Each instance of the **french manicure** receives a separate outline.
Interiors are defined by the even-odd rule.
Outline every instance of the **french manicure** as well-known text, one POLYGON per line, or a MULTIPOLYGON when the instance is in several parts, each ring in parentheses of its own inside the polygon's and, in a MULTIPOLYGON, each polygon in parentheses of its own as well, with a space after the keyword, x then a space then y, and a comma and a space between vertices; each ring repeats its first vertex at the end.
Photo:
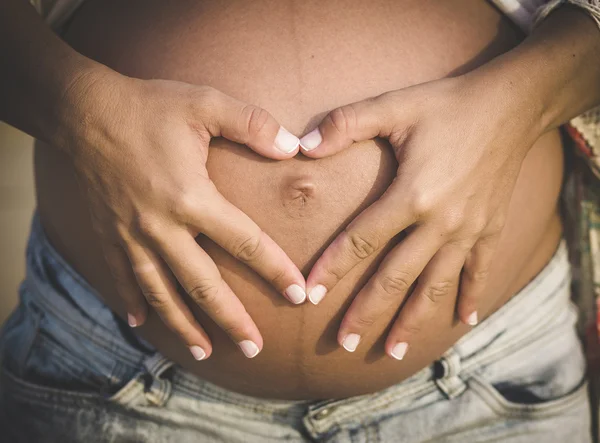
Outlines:
POLYGON ((361 339, 360 335, 353 333, 349 333, 351 334, 346 335, 342 343, 342 346, 349 352, 354 352, 359 344, 361 339))
POLYGON ((312 304, 316 305, 323 299, 327 292, 327 288, 324 286, 320 284, 318 284, 309 291, 308 297, 310 301, 312 304))
POLYGON ((474 312, 470 314, 467 320, 468 325, 473 326, 477 325, 478 323, 478 316, 477 311, 474 311, 474 312))
POLYGON ((306 299, 306 294, 304 289, 298 285, 292 283, 285 291, 286 296, 290 299, 291 302, 295 304, 299 304, 303 303, 306 299))
POLYGON ((286 154, 293 152, 298 147, 299 143, 299 139, 281 126, 276 136, 274 144, 276 149, 286 154))
POLYGON ((127 315, 128 323, 131 328, 134 328, 138 326, 137 320, 136 320, 135 316, 129 313, 127 315))
POLYGON ((300 145, 304 151, 310 151, 318 147, 321 143, 323 139, 320 132, 318 127, 301 138, 299 142, 300 145))
POLYGON ((404 342, 400 342, 394 346, 391 352, 391 356, 394 358, 398 360, 402 360, 404 357, 407 351, 408 347, 408 343, 404 342))
POLYGON ((199 361, 204 359, 205 357, 206 359, 206 354, 204 350, 199 346, 194 345, 189 347, 189 349, 195 359, 199 361))
POLYGON ((240 342, 239 341, 238 345, 244 354, 247 358, 252 358, 256 356, 260 351, 257 345, 253 342, 249 340, 244 340, 240 342))

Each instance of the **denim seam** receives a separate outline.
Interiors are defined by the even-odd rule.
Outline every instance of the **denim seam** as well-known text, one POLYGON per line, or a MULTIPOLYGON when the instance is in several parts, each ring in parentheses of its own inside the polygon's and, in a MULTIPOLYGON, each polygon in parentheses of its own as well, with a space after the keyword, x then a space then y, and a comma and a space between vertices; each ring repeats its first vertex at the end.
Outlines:
MULTIPOLYGON (((49 312, 55 319, 83 336, 93 344, 103 350, 110 355, 114 355, 127 363, 131 364, 132 368, 136 369, 144 358, 144 354, 132 347, 129 351, 115 341, 108 338, 106 340, 98 339, 96 335, 88 333, 85 329, 79 328, 77 324, 71 321, 55 309, 53 305, 47 301, 44 297, 37 297, 31 302, 38 305, 43 309, 49 312), (138 359, 131 358, 131 354, 138 355, 138 359), (106 346, 106 342, 110 342, 110 348, 106 346)), ((42 290, 36 281, 30 279, 25 282, 34 285, 33 290, 38 291, 42 290)))
POLYGON ((587 395, 588 383, 584 379, 575 389, 564 396, 557 399, 543 402, 538 404, 522 405, 508 401, 499 393, 494 388, 490 388, 488 383, 480 377, 474 376, 469 383, 469 388, 491 408, 497 413, 505 417, 522 418, 524 413, 528 413, 527 418, 537 420, 545 419, 553 416, 577 404, 580 398, 587 395))
MULTIPOLYGON (((68 407, 75 407, 83 404, 90 405, 106 402, 106 398, 96 393, 79 392, 60 389, 35 384, 18 377, 5 368, 2 368, 0 375, 3 379, 9 379, 11 385, 8 392, 12 396, 17 399, 50 407, 55 407, 61 405, 68 407), (51 402, 44 399, 51 399, 51 402)), ((2 388, 2 390, 7 390, 7 388, 2 388)))
MULTIPOLYGON (((422 396, 439 391, 433 380, 409 391, 395 392, 388 395, 383 395, 378 399, 369 401, 368 406, 369 413, 374 413, 384 409, 394 402, 416 396, 422 396)), ((336 413, 330 420, 324 420, 316 424, 313 419, 309 421, 312 428, 318 433, 318 428, 323 428, 327 429, 333 423, 338 423, 342 421, 348 420, 365 413, 364 409, 358 405, 354 404, 355 411, 349 408, 345 408, 336 413)), ((334 404, 320 409, 326 409, 332 407, 336 407, 334 404)), ((318 413, 319 409, 313 411, 313 414, 318 413)), ((344 405, 336 406, 342 408, 344 405)), ((344 406, 350 406, 348 404, 344 406)))
MULTIPOLYGON (((173 391, 178 392, 196 397, 202 396, 203 397, 214 401, 256 413, 271 414, 281 414, 281 410, 274 406, 266 405, 260 405, 257 401, 256 403, 246 402, 232 402, 231 397, 229 392, 221 394, 210 388, 204 389, 200 392, 196 389, 191 389, 187 386, 180 384, 173 386, 173 391)), ((198 397, 197 400, 201 400, 198 397)))
MULTIPOLYGON (((78 362, 73 361, 71 356, 68 355, 67 351, 60 349, 61 348, 49 340, 41 337, 39 338, 45 342, 40 342, 40 346, 47 346, 51 352, 56 354, 55 364, 59 366, 63 370, 67 372, 71 375, 73 379, 81 380, 81 374, 77 373, 73 366, 78 366, 78 362), (71 364, 65 364, 62 362, 67 360, 71 360, 71 364)), ((93 388, 97 389, 101 389, 104 387, 101 383, 85 382, 93 388)), ((91 369, 87 367, 82 367, 82 369, 93 374, 91 369)), ((93 375, 100 376, 104 375, 95 374, 93 375)))
MULTIPOLYGON (((63 258, 50 243, 43 229, 39 216, 36 212, 33 218, 32 225, 32 238, 35 234, 35 241, 39 242, 37 248, 40 248, 42 254, 47 253, 61 265, 61 270, 65 271, 80 285, 82 290, 90 293, 97 298, 100 303, 104 303, 96 290, 80 275, 63 258)), ((67 319, 59 312, 55 310, 52 304, 47 301, 45 297, 36 297, 34 302, 41 301, 44 308, 51 310, 55 318, 84 335, 96 344, 106 350, 108 349, 96 340, 94 334, 89 334, 67 319)), ((127 349, 113 342, 113 347, 109 351, 112 355, 116 349, 119 351, 118 356, 134 366, 135 370, 137 364, 144 358, 144 354, 134 348, 127 349), (140 354, 140 358, 131 360, 130 354, 140 354)), ((25 283, 33 283, 38 293, 43 293, 44 288, 41 289, 36 279, 25 279, 25 283)), ((110 334, 112 331, 101 324, 96 325, 110 334)))
POLYGON ((215 401, 220 401, 249 410, 267 413, 280 414, 282 408, 298 406, 307 407, 311 402, 301 400, 296 402, 285 400, 281 400, 281 405, 277 405, 278 400, 267 400, 270 404, 268 405, 260 404, 260 398, 258 401, 252 397, 245 396, 235 392, 221 390, 222 388, 215 386, 204 380, 200 380, 201 388, 199 388, 198 384, 188 379, 189 375, 184 373, 177 373, 173 379, 173 389, 196 397, 204 396, 215 401))

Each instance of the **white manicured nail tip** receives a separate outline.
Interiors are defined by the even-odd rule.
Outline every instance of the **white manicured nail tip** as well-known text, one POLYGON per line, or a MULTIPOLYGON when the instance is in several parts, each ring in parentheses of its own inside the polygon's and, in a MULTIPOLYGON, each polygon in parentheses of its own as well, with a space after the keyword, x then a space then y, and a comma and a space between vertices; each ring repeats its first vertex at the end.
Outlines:
POLYGON ((275 139, 275 148, 287 154, 292 152, 298 148, 299 144, 299 139, 284 128, 280 127, 275 139))
POLYGON ((286 296, 290 299, 291 302, 295 304, 299 304, 303 303, 306 299, 306 294, 304 289, 298 285, 292 283, 285 291, 286 296))
POLYGON ((391 352, 391 356, 396 359, 401 361, 404 357, 406 353, 408 348, 408 344, 406 342, 402 342, 395 345, 391 352))
POLYGON ((323 139, 320 132, 318 128, 307 134, 299 140, 300 145, 304 151, 310 151, 318 147, 321 143, 323 139))
POLYGON ((137 323, 136 319, 133 315, 128 313, 127 315, 129 327, 133 328, 137 327, 137 323))
POLYGON ((206 354, 204 350, 199 346, 193 345, 195 346, 190 346, 190 351, 195 359, 199 361, 204 359, 205 357, 206 359, 206 354))
POLYGON ((245 340, 240 342, 239 341, 238 345, 244 354, 247 358, 252 358, 256 356, 260 351, 257 345, 253 342, 249 340, 245 340))
POLYGON ((312 288, 308 296, 309 299, 312 304, 316 305, 323 299, 327 292, 327 288, 322 285, 319 284, 312 288))
POLYGON ((353 333, 349 333, 344 339, 342 343, 342 346, 349 352, 354 352, 359 344, 361 339, 360 335, 353 333))
POLYGON ((476 311, 474 311, 474 312, 470 314, 467 320, 467 322, 469 325, 474 326, 478 324, 478 316, 476 311))

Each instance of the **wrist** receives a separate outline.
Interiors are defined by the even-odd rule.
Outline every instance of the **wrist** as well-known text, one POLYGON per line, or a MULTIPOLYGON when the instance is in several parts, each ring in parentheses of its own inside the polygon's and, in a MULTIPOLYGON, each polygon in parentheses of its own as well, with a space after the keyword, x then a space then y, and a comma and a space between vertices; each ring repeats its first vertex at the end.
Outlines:
POLYGON ((552 128, 551 106, 547 99, 552 96, 551 92, 545 84, 538 81, 531 72, 529 60, 519 54, 509 52, 468 73, 464 77, 475 85, 475 89, 493 107, 499 123, 505 126, 507 131, 511 127, 525 132, 528 137, 534 141, 546 132, 552 128))
POLYGON ((115 98, 113 92, 117 84, 125 77, 102 65, 94 62, 90 64, 81 65, 69 75, 55 105, 56 122, 52 131, 48 136, 49 142, 54 146, 72 155, 77 147, 85 144, 86 139, 92 138, 92 134, 98 130, 101 122, 109 116, 108 105, 111 101, 111 97, 115 98))

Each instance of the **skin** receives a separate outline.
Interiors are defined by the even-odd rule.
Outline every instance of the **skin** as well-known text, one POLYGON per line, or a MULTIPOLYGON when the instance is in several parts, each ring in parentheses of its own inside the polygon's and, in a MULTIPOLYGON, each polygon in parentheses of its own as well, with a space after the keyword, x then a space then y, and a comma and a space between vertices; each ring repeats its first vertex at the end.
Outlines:
MULTIPOLYGON (((225 9, 222 2, 145 2, 141 4, 112 1, 90 2, 74 18, 65 38, 77 51, 129 77, 141 79, 161 78, 191 84, 208 84, 241 102, 258 104, 298 136, 318 122, 330 109, 367 97, 466 72, 518 44, 520 36, 488 3, 477 1, 463 2, 459 8, 444 2, 403 1, 403 3, 370 2, 366 15, 361 1, 354 4, 338 20, 322 22, 318 17, 334 17, 338 3, 306 2, 294 11, 287 2, 231 2, 225 9), (450 19, 457 28, 439 26, 450 19), (282 32, 302 23, 296 32, 282 32)), ((135 330, 168 357, 200 377, 236 391, 258 396, 285 398, 339 398, 379 390, 402 380, 433 361, 470 328, 455 321, 453 297, 447 297, 427 328, 414 341, 410 352, 401 364, 384 354, 384 337, 397 312, 390 309, 369 331, 354 354, 341 350, 335 338, 343 315, 356 294, 376 268, 388 249, 356 266, 317 307, 310 304, 291 306, 263 279, 206 236, 198 236, 198 242, 216 264, 221 275, 240 300, 264 337, 264 347, 258 357, 247 361, 219 326, 182 291, 182 296, 213 342, 212 356, 199 364, 175 335, 166 329, 151 309, 144 325, 135 330)), ((211 140, 206 171, 220 193, 261 227, 306 275, 324 249, 351 220, 375 201, 393 181, 398 166, 391 146, 382 140, 368 140, 329 158, 313 160, 301 155, 283 162, 272 162, 236 143, 219 138, 211 140)), ((536 275, 553 254, 559 241, 561 225, 556 206, 562 175, 561 142, 554 131, 538 141, 525 162, 511 203, 504 237, 493 265, 491 288, 480 311, 487 313, 498 308, 536 275)), ((111 309, 125 317, 126 310, 102 254, 102 242, 94 232, 87 207, 87 195, 78 188, 73 157, 40 143, 36 150, 36 175, 39 211, 44 228, 55 249, 91 284, 111 309)))
POLYGON ((440 299, 452 297, 460 290, 456 314, 465 324, 476 325, 479 317, 477 310, 488 283, 490 271, 506 219, 511 196, 524 159, 537 139, 582 112, 600 104, 600 34, 594 21, 584 13, 574 8, 562 8, 548 19, 519 47, 466 75, 394 91, 332 110, 313 132, 301 139, 304 154, 314 159, 332 155, 356 142, 379 136, 390 141, 399 165, 396 178, 381 198, 357 217, 331 244, 313 267, 307 281, 308 297, 316 304, 356 265, 378 251, 395 236, 406 230, 409 234, 386 257, 376 273, 355 298, 344 318, 338 334, 338 342, 352 353, 361 338, 385 311, 404 305, 387 338, 385 351, 393 358, 402 359, 413 337, 429 324, 441 306, 440 299))
POLYGON ((86 196, 86 205, 119 294, 127 307, 129 324, 136 327, 146 321, 146 301, 190 349, 196 359, 206 359, 212 352, 210 339, 176 291, 176 282, 182 285, 188 295, 223 328, 248 357, 254 357, 262 347, 262 335, 211 259, 193 239, 202 232, 257 272, 295 304, 305 300, 304 278, 286 254, 248 217, 224 199, 211 181, 205 167, 211 137, 222 137, 244 144, 264 156, 280 160, 297 154, 297 138, 283 129, 267 111, 231 98, 213 88, 163 80, 143 81, 123 76, 75 52, 48 29, 30 6, 19 0, 8 0, 0 3, 0 54, 10 68, 1 71, 2 97, 1 118, 68 155, 72 160, 79 185, 86 196))

